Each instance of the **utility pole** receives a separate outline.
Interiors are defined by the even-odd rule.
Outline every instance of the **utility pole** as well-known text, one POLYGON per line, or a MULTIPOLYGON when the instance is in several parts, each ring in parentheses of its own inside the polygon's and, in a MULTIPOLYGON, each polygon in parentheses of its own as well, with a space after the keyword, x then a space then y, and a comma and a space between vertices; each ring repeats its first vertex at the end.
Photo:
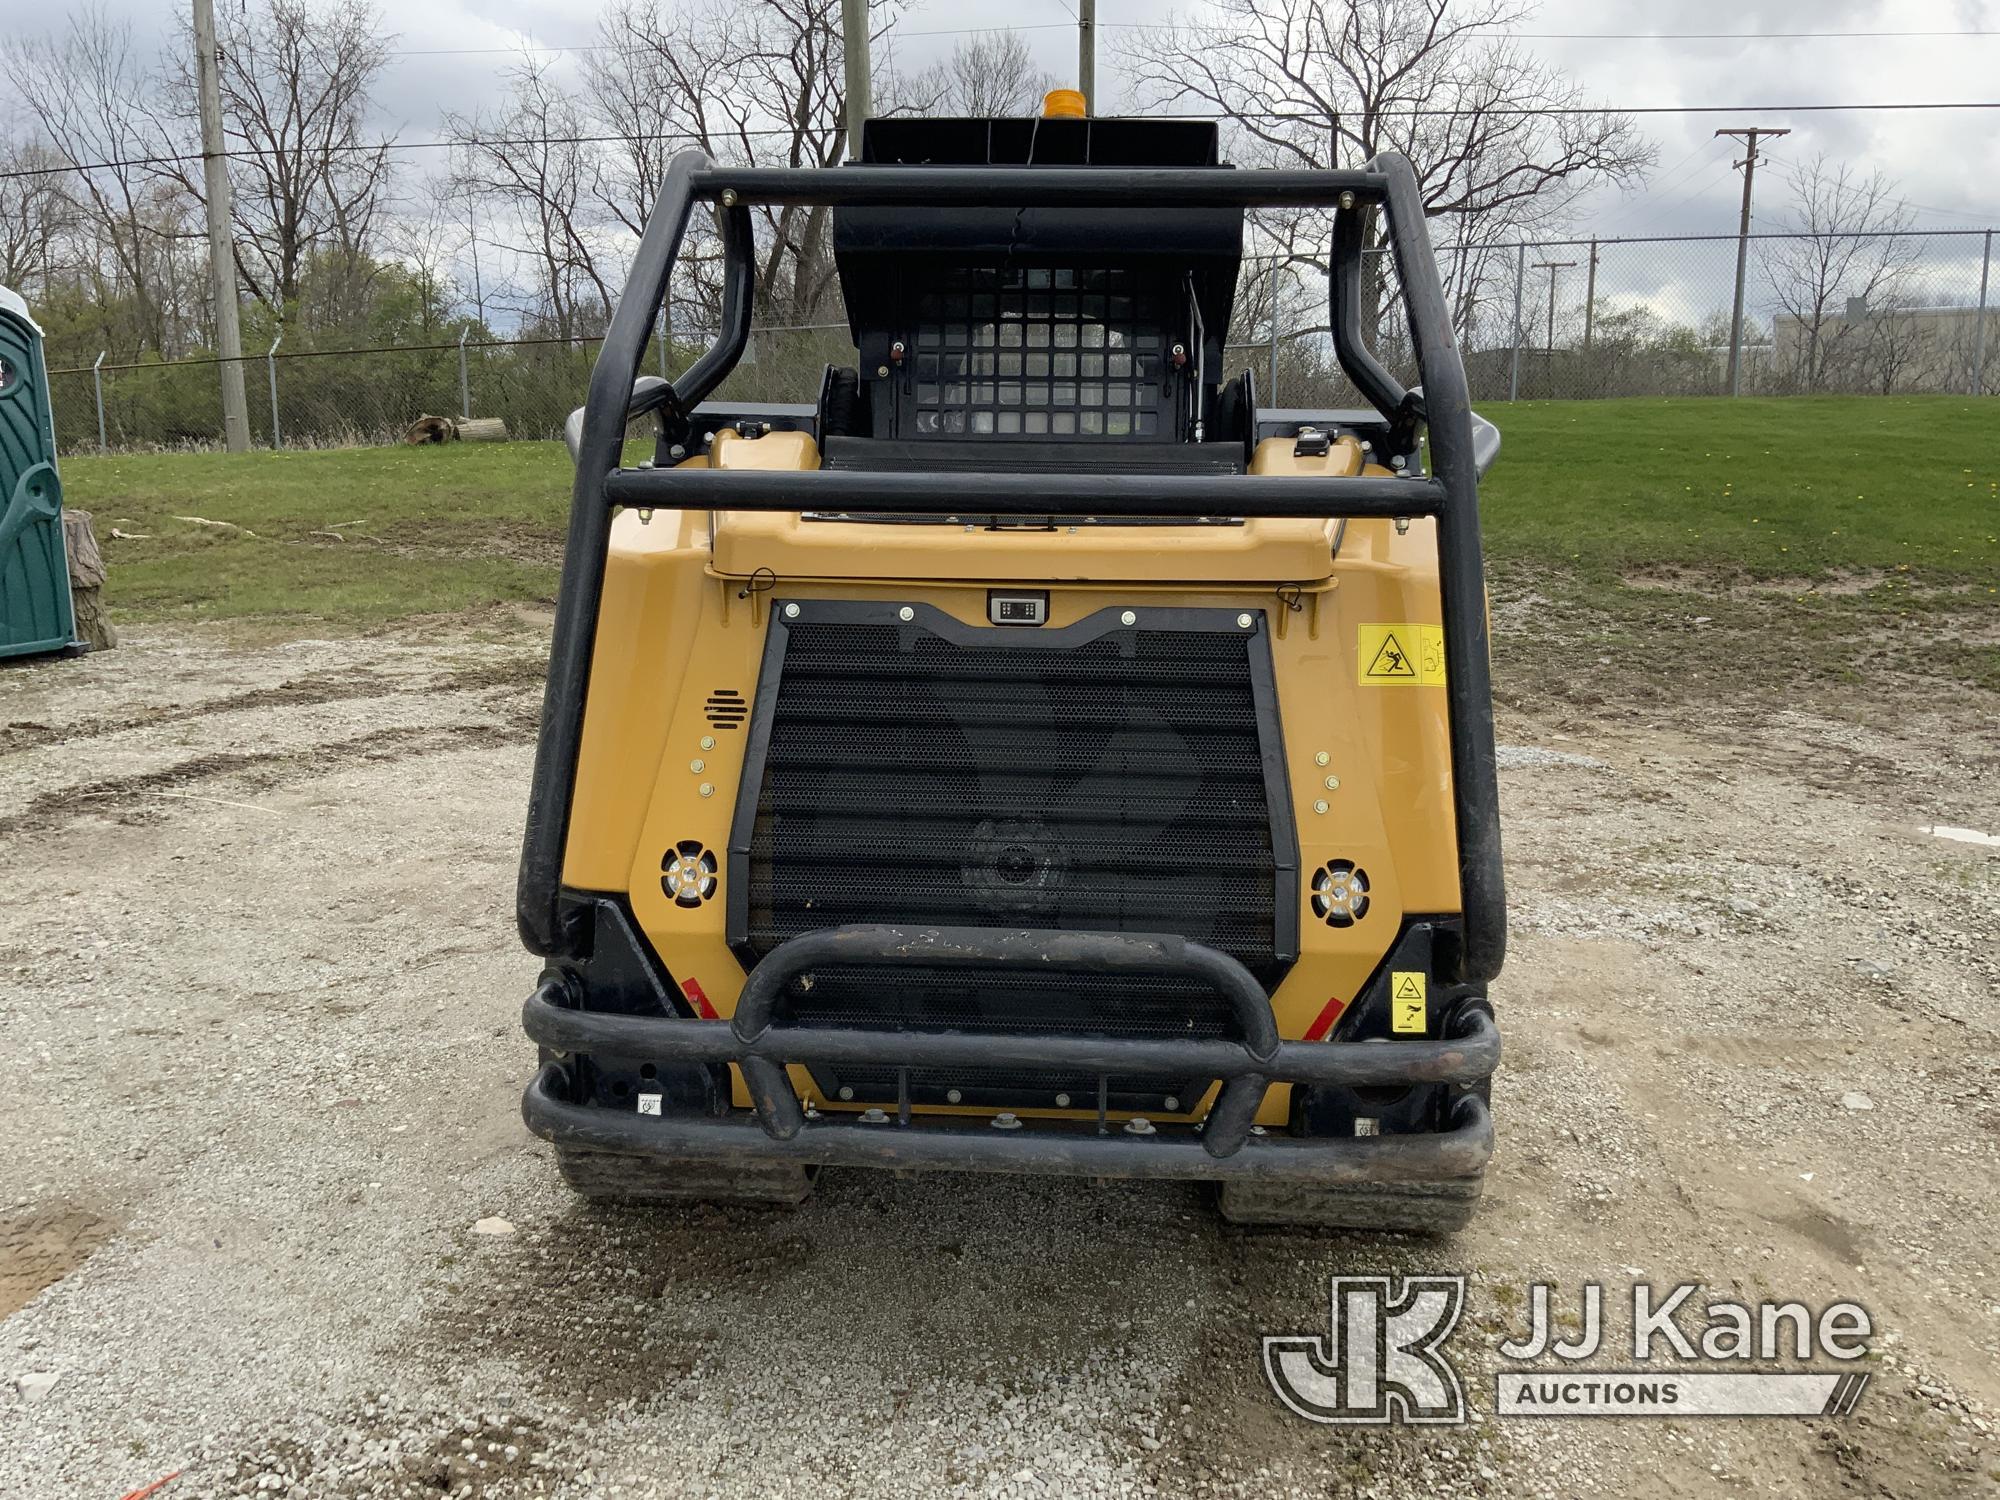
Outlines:
POLYGON ((1594 324, 1595 289, 1599 259, 1599 241, 1594 237, 1590 243, 1584 328, 1583 335, 1583 349, 1587 355, 1592 347, 1594 324))
POLYGON ((193 8, 198 70, 198 99, 204 169, 207 225, 221 387, 225 447, 231 453, 248 452, 249 434, 236 283, 230 227, 230 187, 224 146, 213 0, 194 0, 193 8))
POLYGON ((1517 272, 1513 303, 1513 332, 1509 371, 1508 402, 1518 400, 1521 344, 1523 340, 1523 308, 1527 245, 1525 241, 1517 245, 1517 272))
POLYGON ((849 159, 859 161, 862 154, 863 123, 872 111, 868 18, 868 0, 841 0, 842 27, 845 68, 845 109, 849 159))
POLYGON ((1777 137, 1789 134, 1789 130, 1758 127, 1718 128, 1714 136, 1743 139, 1746 146, 1746 158, 1735 163, 1744 173, 1727 378, 1730 396, 1740 395, 1741 355, 1748 237, 1751 223, 1754 171, 1759 159, 1758 142, 1761 137, 1777 137))
POLYGON ((1558 273, 1560 269, 1573 268, 1578 262, 1543 261, 1534 263, 1536 269, 1545 269, 1549 272, 1545 372, 1545 397, 1555 396, 1556 386, 1554 378, 1554 331, 1558 273))
POLYGON ((1087 118, 1095 113, 1095 51, 1096 7, 1095 0, 1078 0, 1079 54, 1078 74, 1079 88, 1084 100, 1084 110, 1087 118))
POLYGON ((1549 273, 1546 350, 1552 359, 1554 348, 1553 342, 1557 285, 1557 272, 1561 269, 1575 268, 1579 262, 1563 262, 1548 261, 1534 263, 1536 269, 1546 269, 1549 273))

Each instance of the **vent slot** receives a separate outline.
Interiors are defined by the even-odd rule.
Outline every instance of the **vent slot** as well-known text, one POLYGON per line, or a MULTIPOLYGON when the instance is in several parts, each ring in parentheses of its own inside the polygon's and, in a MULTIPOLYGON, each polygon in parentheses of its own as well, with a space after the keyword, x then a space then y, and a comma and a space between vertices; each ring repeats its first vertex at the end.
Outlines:
POLYGON ((748 705, 741 692, 730 689, 719 689, 711 693, 705 703, 706 718, 711 725, 718 728, 733 729, 741 727, 747 718, 749 710, 748 705))

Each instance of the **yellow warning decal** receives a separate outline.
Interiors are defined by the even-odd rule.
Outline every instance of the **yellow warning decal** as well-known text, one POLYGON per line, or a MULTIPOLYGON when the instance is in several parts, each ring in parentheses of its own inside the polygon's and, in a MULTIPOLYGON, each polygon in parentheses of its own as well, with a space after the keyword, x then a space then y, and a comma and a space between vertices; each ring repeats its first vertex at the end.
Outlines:
POLYGON ((1391 971, 1391 1020, 1393 1033, 1427 1034, 1427 977, 1422 971, 1391 971))
POLYGON ((1441 626, 1404 622, 1360 624, 1357 628, 1357 679, 1362 686, 1418 685, 1443 686, 1446 679, 1441 626))

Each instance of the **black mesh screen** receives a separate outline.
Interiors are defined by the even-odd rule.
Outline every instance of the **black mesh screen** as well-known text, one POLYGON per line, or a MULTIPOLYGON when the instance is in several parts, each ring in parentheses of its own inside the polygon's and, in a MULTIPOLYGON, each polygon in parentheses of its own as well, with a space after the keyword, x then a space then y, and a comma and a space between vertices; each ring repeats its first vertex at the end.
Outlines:
POLYGON ((1173 438, 1173 387, 1166 374, 1179 307, 1173 278, 1134 270, 959 266, 944 268, 918 297, 913 397, 898 408, 898 437, 990 436, 1032 439, 1173 438))
MULTIPOLYGON (((1264 645, 1227 615, 1215 630, 1120 630, 1076 643, 957 644, 917 623, 799 622, 787 627, 747 863, 747 947, 760 957, 786 938, 818 928, 864 922, 1178 933, 1230 953, 1272 987, 1283 974, 1276 933, 1276 860, 1257 713, 1252 654, 1264 645)), ((1226 1003, 1206 986, 1172 979, 856 967, 814 975, 792 993, 790 1015, 845 1024, 1194 1038, 1235 1034, 1226 1003)), ((1094 1097, 1095 1080, 1036 1075, 1035 1090, 1094 1097)), ((913 1076, 920 1098, 951 1081, 913 1076)), ((1184 1089, 1169 1080, 1153 1096, 1184 1089)))

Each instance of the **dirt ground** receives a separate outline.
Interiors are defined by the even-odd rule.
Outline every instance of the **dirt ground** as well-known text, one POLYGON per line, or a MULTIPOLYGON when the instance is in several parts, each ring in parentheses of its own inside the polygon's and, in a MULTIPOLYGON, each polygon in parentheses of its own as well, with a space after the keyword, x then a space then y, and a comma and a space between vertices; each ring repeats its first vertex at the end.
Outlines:
POLYGON ((103 657, 0 669, 0 1494, 116 1497, 178 1469, 161 1499, 246 1493, 329 1496, 756 1494, 1954 1496, 1996 1492, 2000 1293, 1996 1280, 2000 851, 1921 832, 1934 823, 2000 832, 1996 701, 1965 688, 1878 685, 1782 695, 1717 683, 1584 690, 1503 660, 1503 779, 1515 939, 1496 997, 1508 1051, 1494 1094, 1500 1142, 1481 1216, 1452 1242, 1230 1231, 1191 1187, 830 1173, 799 1212, 602 1213, 572 1199, 516 1112, 530 1060, 517 1012, 535 970, 513 937, 510 906, 540 667, 525 629, 260 646, 152 629, 103 657), (1473 1333, 1454 1344, 1478 1409, 1491 1413, 1493 1343, 1518 1327, 1525 1284, 1696 1280, 1727 1297, 1861 1301, 1876 1318, 1872 1385, 1846 1421, 1496 1420, 1402 1435, 1312 1426, 1285 1413, 1260 1376, 1259 1335, 1325 1329, 1329 1273, 1468 1272, 1473 1333))

